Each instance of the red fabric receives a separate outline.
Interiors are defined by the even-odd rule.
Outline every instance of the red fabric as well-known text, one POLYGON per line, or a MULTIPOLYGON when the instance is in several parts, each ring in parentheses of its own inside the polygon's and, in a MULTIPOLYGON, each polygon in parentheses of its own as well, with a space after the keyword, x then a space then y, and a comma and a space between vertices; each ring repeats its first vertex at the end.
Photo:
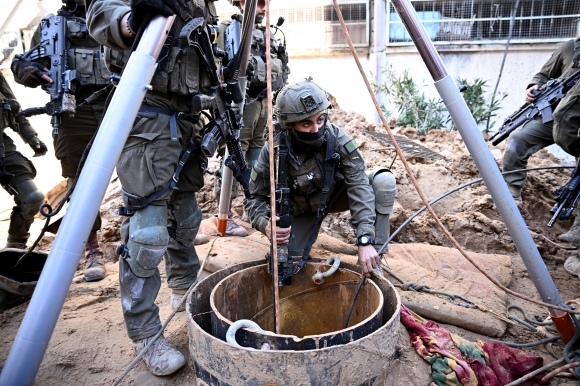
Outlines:
MULTIPOLYGON (((483 350, 488 356, 488 361, 487 366, 491 368, 496 376, 501 385, 507 384, 543 366, 543 358, 530 355, 520 350, 512 348, 500 343, 492 342, 486 342, 483 346, 483 350)), ((541 373, 528 381, 521 383, 521 385, 541 385, 541 379, 546 374, 541 373)))
MULTIPOLYGON (((543 366, 543 358, 531 355, 501 343, 491 342, 478 342, 479 349, 483 348, 486 358, 486 364, 477 359, 466 358, 453 341, 450 332, 432 321, 425 321, 417 320, 406 306, 402 306, 400 318, 411 337, 411 343, 421 357, 425 358, 437 355, 458 359, 458 366, 452 369, 457 375, 457 379, 466 385, 470 378, 470 368, 475 374, 478 384, 484 386, 498 386, 505 385, 543 366)), ((541 379, 546 373, 542 373, 527 381, 520 384, 524 386, 541 385, 541 379)))

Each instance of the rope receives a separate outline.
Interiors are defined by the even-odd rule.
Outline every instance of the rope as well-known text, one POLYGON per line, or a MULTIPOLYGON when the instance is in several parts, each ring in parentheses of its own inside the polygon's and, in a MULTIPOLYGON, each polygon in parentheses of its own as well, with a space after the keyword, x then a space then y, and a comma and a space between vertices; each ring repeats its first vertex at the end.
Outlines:
MULTIPOLYGON (((270 219, 271 231, 271 250, 272 278, 274 313, 274 325, 276 334, 280 334, 280 318, 279 297, 278 274, 278 260, 277 251, 276 228, 276 180, 274 174, 274 144, 273 140, 274 136, 272 115, 273 117, 272 95, 271 72, 271 58, 269 54, 266 54, 266 71, 268 103, 268 119, 267 123, 268 127, 269 165, 270 175, 269 173, 270 183, 271 215, 270 219)), ((270 37, 270 28, 266 27, 266 53, 270 53, 271 46, 270 37)), ((265 17, 270 25, 270 10, 269 6, 270 0, 265 0, 265 17)))
POLYGON ((163 333, 165 329, 169 323, 173 318, 189 296, 199 279, 200 275, 203 271, 205 264, 209 258, 210 253, 213 246, 215 242, 219 237, 219 236, 213 239, 208 249, 207 253, 194 281, 191 285, 186 293, 181 300, 179 304, 163 324, 160 330, 153 338, 137 356, 125 369, 117 379, 113 382, 111 386, 117 386, 121 381, 140 361, 147 353, 149 349, 158 339, 163 333))
POLYGON ((580 362, 573 362, 560 367, 551 372, 544 377, 543 377, 541 382, 546 383, 553 378, 558 375, 558 373, 580 366, 580 362))

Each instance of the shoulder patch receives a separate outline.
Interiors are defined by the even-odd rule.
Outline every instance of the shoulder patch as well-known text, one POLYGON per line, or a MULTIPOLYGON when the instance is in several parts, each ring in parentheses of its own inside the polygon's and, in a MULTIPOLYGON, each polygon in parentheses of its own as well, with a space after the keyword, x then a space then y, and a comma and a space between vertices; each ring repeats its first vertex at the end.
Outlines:
POLYGON ((348 153, 350 154, 354 152, 358 147, 358 145, 353 138, 352 140, 345 144, 344 146, 348 153))
POLYGON ((252 168, 250 177, 253 182, 255 182, 257 178, 258 174, 255 170, 256 169, 252 168))

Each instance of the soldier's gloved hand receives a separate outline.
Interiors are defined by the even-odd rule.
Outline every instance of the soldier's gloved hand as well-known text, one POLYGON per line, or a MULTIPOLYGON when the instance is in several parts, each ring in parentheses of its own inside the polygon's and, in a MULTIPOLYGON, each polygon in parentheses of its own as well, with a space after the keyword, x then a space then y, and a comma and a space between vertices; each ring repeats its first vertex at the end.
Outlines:
POLYGON ((46 154, 48 150, 47 147, 44 142, 43 142, 36 136, 32 136, 28 141, 29 146, 32 148, 35 153, 36 154, 32 157, 37 157, 42 156, 46 154))
POLYGON ((46 74, 49 70, 44 66, 40 64, 35 62, 18 61, 13 64, 12 69, 15 76, 15 81, 27 87, 35 88, 42 84, 49 83, 53 83, 52 79, 46 74))
POLYGON ((185 0, 131 0, 130 4, 131 8, 131 13, 128 19, 129 25, 134 32, 138 31, 141 24, 146 16, 150 15, 152 17, 158 15, 168 17, 179 13, 182 8, 186 7, 185 0))
MULTIPOLYGON (((224 79, 230 79, 233 74, 233 72, 237 69, 235 68, 234 67, 234 61, 232 60, 231 59, 227 66, 223 68, 223 73, 224 79)), ((250 60, 248 64, 246 75, 248 79, 248 83, 250 80, 255 71, 255 68, 251 60, 250 60)), ((239 77, 242 74, 238 74, 239 77)))

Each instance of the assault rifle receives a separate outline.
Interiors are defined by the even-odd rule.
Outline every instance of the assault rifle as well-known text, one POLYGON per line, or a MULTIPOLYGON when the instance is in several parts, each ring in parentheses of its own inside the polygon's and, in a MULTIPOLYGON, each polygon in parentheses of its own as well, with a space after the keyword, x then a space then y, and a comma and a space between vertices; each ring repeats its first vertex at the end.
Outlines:
POLYGON ((80 78, 78 71, 68 69, 67 60, 68 56, 67 47, 67 11, 61 9, 54 15, 43 19, 40 26, 40 32, 41 40, 39 44, 23 55, 16 55, 15 58, 19 60, 39 62, 50 70, 46 73, 54 82, 41 85, 43 89, 50 95, 50 101, 43 107, 38 107, 22 110, 21 115, 28 117, 41 114, 52 115, 51 122, 53 129, 53 134, 58 134, 58 128, 61 124, 62 114, 67 112, 72 116, 76 111, 76 100, 75 96, 76 84, 80 78))
POLYGON ((516 129, 528 121, 535 119, 538 114, 541 114, 543 123, 548 123, 553 121, 553 112, 559 102, 573 86, 577 83, 580 78, 580 70, 560 82, 555 79, 551 79, 546 83, 545 88, 535 91, 535 100, 531 103, 527 103, 522 106, 505 120, 503 124, 495 134, 489 138, 493 145, 497 145, 503 141, 516 129))
MULTIPOLYGON (((240 86, 238 79, 240 73, 244 74, 249 60, 252 25, 252 19, 245 20, 239 49, 228 65, 230 71, 224 74, 224 83, 220 78, 220 72, 216 63, 216 56, 224 57, 226 53, 218 49, 216 42, 217 27, 207 25, 204 15, 189 21, 183 28, 180 34, 182 44, 194 47, 209 76, 211 84, 211 91, 208 95, 200 94, 194 96, 192 102, 194 109, 199 111, 208 110, 211 117, 210 122, 206 124, 201 145, 203 152, 209 157, 213 156, 218 148, 225 142, 231 158, 224 163, 233 171, 233 176, 242 185, 245 196, 249 196, 248 184, 250 171, 247 167, 239 140, 239 133, 242 123, 242 115, 240 109, 244 102, 245 92, 240 86)), ((254 14, 256 1, 247 2, 246 8, 253 6, 250 14, 254 14)))
MULTIPOLYGON (((277 227, 288 228, 291 226, 290 211, 290 189, 287 183, 287 169, 288 147, 282 140, 279 145, 275 147, 277 165, 276 166, 277 174, 276 193, 276 214, 280 219, 277 223, 277 227)), ((278 271, 278 284, 280 288, 283 285, 290 285, 292 281, 293 270, 293 263, 292 258, 289 254, 287 244, 277 245, 278 271)), ((269 264, 270 274, 273 270, 272 263, 273 265, 272 253, 267 253, 266 258, 269 264)))
POLYGON ((547 226, 551 228, 558 219, 565 220, 570 218, 576 206, 580 200, 580 163, 573 171, 569 179, 564 186, 560 187, 554 192, 556 204, 549 212, 554 214, 547 226))

